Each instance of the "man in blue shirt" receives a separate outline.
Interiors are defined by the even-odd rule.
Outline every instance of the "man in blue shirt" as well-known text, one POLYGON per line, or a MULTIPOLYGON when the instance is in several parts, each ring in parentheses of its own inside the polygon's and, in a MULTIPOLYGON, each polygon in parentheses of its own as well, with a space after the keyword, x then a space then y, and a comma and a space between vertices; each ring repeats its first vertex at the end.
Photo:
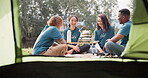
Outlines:
POLYGON ((123 26, 121 26, 120 30, 118 32, 115 36, 110 39, 108 39, 106 43, 104 48, 105 48, 107 52, 115 54, 119 56, 121 55, 124 50, 129 38, 129 36, 130 28, 132 23, 133 22, 129 21, 130 15, 130 11, 127 9, 121 9, 120 11, 119 9, 118 19, 120 24, 123 24, 123 26), (116 43, 120 40, 120 44, 116 43))

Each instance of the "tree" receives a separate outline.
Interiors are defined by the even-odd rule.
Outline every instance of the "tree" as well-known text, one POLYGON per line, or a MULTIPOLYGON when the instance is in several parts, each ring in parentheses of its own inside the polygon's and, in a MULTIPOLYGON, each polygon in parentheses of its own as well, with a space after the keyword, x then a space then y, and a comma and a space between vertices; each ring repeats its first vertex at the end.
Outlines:
POLYGON ((133 12, 135 0, 130 0, 130 1, 128 5, 131 11, 130 10, 131 14, 131 19, 133 15, 133 12))
POLYGON ((82 26, 87 26, 92 29, 90 30, 93 32, 96 27, 95 28, 96 22, 96 16, 101 13, 105 13, 110 20, 114 14, 115 14, 113 9, 117 4, 117 0, 20 0, 20 15, 21 21, 20 19, 22 29, 22 33, 23 37, 28 38, 36 38, 39 34, 43 28, 46 24, 50 17, 54 15, 58 15, 62 17, 63 18, 65 23, 67 23, 67 20, 68 16, 73 15, 79 16, 78 17, 80 22, 84 22, 84 25, 82 26))

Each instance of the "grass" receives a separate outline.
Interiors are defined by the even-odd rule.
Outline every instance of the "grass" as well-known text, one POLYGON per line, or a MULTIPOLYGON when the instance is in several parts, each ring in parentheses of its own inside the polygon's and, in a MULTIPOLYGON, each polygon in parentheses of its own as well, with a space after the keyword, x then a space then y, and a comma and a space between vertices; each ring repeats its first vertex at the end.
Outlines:
POLYGON ((32 48, 23 48, 22 50, 22 54, 25 55, 31 55, 32 51, 32 48))

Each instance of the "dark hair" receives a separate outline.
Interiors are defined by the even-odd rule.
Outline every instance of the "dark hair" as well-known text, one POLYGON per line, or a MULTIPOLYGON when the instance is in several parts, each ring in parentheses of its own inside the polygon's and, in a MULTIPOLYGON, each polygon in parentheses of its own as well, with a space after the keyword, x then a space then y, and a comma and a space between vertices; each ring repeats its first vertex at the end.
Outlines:
MULTIPOLYGON (((99 14, 97 17, 97 18, 100 17, 102 21, 103 29, 102 28, 103 32, 106 32, 107 31, 109 26, 110 26, 110 24, 105 14, 99 14)), ((99 31, 101 27, 98 25, 98 22, 97 24, 97 28, 99 31)))
POLYGON ((59 16, 53 16, 47 21, 47 25, 50 26, 55 26, 59 24, 62 24, 63 22, 62 18, 59 16))
MULTIPOLYGON (((74 16, 69 16, 68 19, 68 23, 72 17, 75 17, 78 22, 78 17, 73 15, 74 16)), ((70 24, 67 25, 70 27, 70 24)))
POLYGON ((128 19, 130 16, 130 11, 127 9, 123 9, 119 10, 119 11, 122 15, 127 17, 128 19))

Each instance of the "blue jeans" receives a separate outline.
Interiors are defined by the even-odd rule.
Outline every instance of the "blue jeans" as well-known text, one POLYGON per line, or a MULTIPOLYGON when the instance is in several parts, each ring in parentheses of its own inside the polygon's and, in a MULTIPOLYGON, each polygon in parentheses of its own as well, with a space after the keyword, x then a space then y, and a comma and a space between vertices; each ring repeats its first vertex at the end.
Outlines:
POLYGON ((106 43, 106 50, 107 52, 115 54, 119 56, 121 55, 125 48, 125 47, 116 43, 110 41, 106 43))

